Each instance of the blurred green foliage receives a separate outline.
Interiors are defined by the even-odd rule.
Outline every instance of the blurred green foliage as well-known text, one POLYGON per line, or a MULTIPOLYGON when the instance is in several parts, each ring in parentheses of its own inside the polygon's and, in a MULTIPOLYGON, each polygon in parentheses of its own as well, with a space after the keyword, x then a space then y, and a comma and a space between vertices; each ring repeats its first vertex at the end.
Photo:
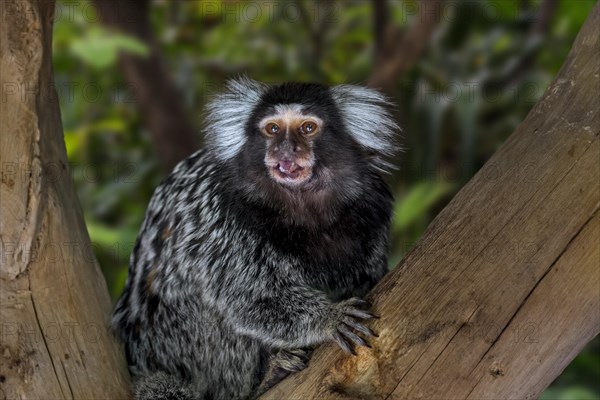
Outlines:
MULTIPOLYGON (((398 118, 405 129, 398 172, 390 178, 397 199, 393 230, 391 265, 395 265, 417 241, 429 223, 458 190, 481 167, 525 117, 559 69, 595 0, 561 0, 544 37, 529 34, 542 1, 513 0, 457 1, 441 23, 424 57, 397 81, 398 118), (528 56, 533 61, 521 65, 528 56)), ((89 233, 113 298, 121 292, 127 272, 127 261, 152 192, 163 176, 142 123, 137 102, 118 69, 118 53, 127 52, 144 57, 150 49, 137 39, 103 28, 93 4, 83 0, 59 0, 54 32, 54 66, 70 167, 83 207, 89 233)), ((374 50, 372 4, 368 1, 313 2, 300 0, 286 2, 192 1, 155 0, 150 13, 157 40, 199 132, 203 107, 209 95, 219 90, 226 77, 242 73, 266 82, 293 80, 322 82, 330 85, 344 82, 365 83, 372 72, 374 50)), ((543 394, 542 399, 600 399, 600 345, 597 338, 579 355, 556 382, 543 394)), ((391 1, 390 18, 401 31, 410 28, 415 1, 391 1)))
POLYGON ((70 48, 71 52, 86 64, 94 68, 99 69, 107 68, 113 66, 117 60, 120 51, 124 51, 141 56, 147 56, 149 51, 146 45, 133 37, 113 32, 100 26, 93 26, 84 32, 83 36, 71 39, 70 48))

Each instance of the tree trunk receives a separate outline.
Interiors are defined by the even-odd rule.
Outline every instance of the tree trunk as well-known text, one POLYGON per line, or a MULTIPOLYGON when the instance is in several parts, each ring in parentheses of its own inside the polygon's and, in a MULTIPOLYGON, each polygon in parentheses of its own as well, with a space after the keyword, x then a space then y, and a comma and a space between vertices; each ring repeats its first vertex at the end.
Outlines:
POLYGON ((360 348, 357 357, 347 355, 333 345, 324 346, 316 351, 308 369, 289 378, 266 394, 263 399, 441 399, 529 399, 537 397, 600 330, 600 212, 599 162, 600 156, 600 59, 598 55, 600 31, 600 4, 597 4, 586 22, 556 80, 505 144, 436 218, 415 248, 368 296, 381 319, 372 325, 380 337, 371 341, 372 349, 360 348))
POLYGON ((161 162, 165 171, 170 172, 177 163, 199 149, 199 134, 191 122, 183 101, 183 96, 169 75, 164 58, 154 35, 150 21, 150 0, 94 0, 104 23, 125 33, 134 36, 146 44, 150 50, 148 57, 142 57, 126 53, 120 54, 119 61, 125 78, 129 85, 129 89, 133 91, 146 127, 150 134, 157 157, 161 162))
POLYGON ((0 75, 2 94, 0 105, 1 178, 0 229, 1 251, 0 278, 0 399, 27 398, 60 399, 64 398, 115 399, 128 397, 128 375, 121 349, 107 329, 111 305, 104 279, 92 252, 90 242, 68 168, 57 97, 52 81, 51 42, 54 1, 13 0, 0 2, 0 75))

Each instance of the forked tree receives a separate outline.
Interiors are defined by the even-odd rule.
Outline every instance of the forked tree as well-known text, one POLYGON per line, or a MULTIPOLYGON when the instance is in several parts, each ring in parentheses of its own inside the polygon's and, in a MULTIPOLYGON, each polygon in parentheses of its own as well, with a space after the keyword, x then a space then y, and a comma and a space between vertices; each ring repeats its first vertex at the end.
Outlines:
MULTIPOLYGON (((270 399, 534 398, 541 393, 587 343, 600 332, 600 169, 600 102, 600 5, 595 6, 557 77, 512 136, 436 218, 414 249, 368 296, 381 318, 372 325, 380 336, 352 357, 327 344, 315 352, 310 367, 279 384, 263 397, 270 399)), ((122 350, 106 329, 111 306, 105 282, 95 259, 68 168, 57 97, 52 83, 51 41, 54 1, 14 0, 1 3, 0 32, 0 131, 2 178, 0 185, 0 237, 1 241, 0 290, 0 398, 128 398, 128 376, 122 350)))

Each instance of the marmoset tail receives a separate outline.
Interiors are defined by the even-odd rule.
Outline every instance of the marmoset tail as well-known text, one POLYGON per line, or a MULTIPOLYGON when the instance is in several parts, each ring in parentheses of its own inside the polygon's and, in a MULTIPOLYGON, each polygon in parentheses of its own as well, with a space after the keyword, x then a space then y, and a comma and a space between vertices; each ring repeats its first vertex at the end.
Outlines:
POLYGON ((385 97, 375 90, 346 84, 329 88, 318 84, 288 83, 267 86, 244 78, 228 82, 225 91, 207 106, 206 147, 180 163, 157 188, 151 200, 131 258, 126 288, 114 311, 112 326, 124 344, 138 399, 253 399, 290 373, 306 368, 311 347, 331 341, 350 353, 374 334, 366 324, 373 316, 366 301, 360 299, 387 271, 387 249, 393 197, 381 174, 388 168, 398 127, 390 115, 385 97))

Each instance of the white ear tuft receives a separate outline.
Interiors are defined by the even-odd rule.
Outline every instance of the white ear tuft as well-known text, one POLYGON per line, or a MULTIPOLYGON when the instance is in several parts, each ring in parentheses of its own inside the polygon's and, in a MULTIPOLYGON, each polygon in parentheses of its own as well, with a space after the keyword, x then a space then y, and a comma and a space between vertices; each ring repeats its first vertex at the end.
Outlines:
POLYGON ((400 128, 394 119, 390 112, 391 103, 383 94, 374 89, 353 85, 339 85, 331 88, 332 96, 338 106, 347 129, 354 139, 364 148, 375 153, 373 165, 383 171, 390 169, 391 165, 385 161, 386 157, 392 156, 398 148, 395 143, 396 134, 400 132, 400 128))
POLYGON ((206 106, 206 124, 205 133, 206 145, 219 159, 228 160, 236 156, 241 150, 246 141, 245 132, 250 114, 259 102, 262 95, 268 86, 245 77, 240 77, 227 81, 224 92, 214 97, 206 106))

